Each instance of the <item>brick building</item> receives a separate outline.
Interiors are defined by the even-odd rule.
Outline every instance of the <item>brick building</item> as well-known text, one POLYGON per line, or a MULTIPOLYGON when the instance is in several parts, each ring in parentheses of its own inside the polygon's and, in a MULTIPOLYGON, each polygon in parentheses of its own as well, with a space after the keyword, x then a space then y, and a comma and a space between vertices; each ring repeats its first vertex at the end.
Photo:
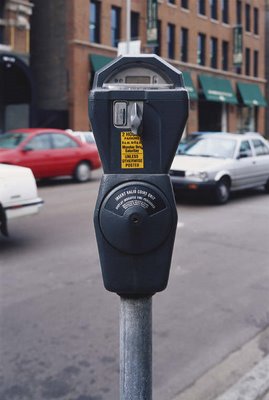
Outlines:
MULTIPOLYGON (((186 86, 189 91, 191 102, 187 132, 202 130, 219 130, 238 131, 255 130, 265 133, 266 88, 265 69, 265 0, 131 0, 131 38, 141 40, 141 52, 155 52, 183 71, 186 86), (149 44, 147 25, 149 8, 158 6, 158 39, 155 45, 149 44)), ((87 106, 88 93, 93 80, 94 72, 116 56, 118 42, 126 39, 126 0, 56 0, 52 1, 32 0, 34 6, 31 21, 31 66, 36 89, 37 123, 44 126, 54 126, 79 130, 89 130, 87 106)))
MULTIPOLYGON (((265 39, 265 67, 266 87, 266 98, 269 103, 269 41, 265 39)), ((269 36, 269 0, 266 0, 266 26, 265 37, 268 38, 269 36)), ((267 138, 269 138, 269 107, 267 107, 266 112, 266 117, 265 130, 267 138)))
POLYGON ((27 0, 1 0, 0 5, 0 132, 7 129, 25 125, 28 126, 35 122, 33 120, 34 96, 34 86, 31 71, 29 65, 30 33, 30 18, 32 11, 32 3, 27 0))

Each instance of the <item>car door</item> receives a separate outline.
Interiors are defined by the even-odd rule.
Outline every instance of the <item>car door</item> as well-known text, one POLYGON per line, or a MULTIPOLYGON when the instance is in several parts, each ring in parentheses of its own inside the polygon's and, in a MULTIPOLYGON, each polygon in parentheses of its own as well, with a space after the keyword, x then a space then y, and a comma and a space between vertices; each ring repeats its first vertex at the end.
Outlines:
POLYGON ((242 140, 239 146, 238 153, 236 159, 234 171, 233 189, 242 189, 250 187, 254 185, 256 180, 255 159, 253 151, 251 146, 249 140, 242 140))
POLYGON ((266 182, 269 177, 269 146, 260 139, 259 138, 251 139, 251 142, 254 149, 255 164, 256 172, 256 180, 258 185, 262 185, 266 183, 266 182))
POLYGON ((21 151, 21 157, 20 161, 18 165, 20 165, 31 168, 33 173, 36 178, 41 178, 50 177, 50 162, 52 146, 50 135, 46 133, 40 133, 35 136, 28 141, 21 151))
POLYGON ((74 139, 67 135, 63 133, 53 132, 51 134, 53 145, 53 156, 54 172, 55 176, 68 175, 72 175, 75 167, 79 161, 81 152, 79 143, 74 139))

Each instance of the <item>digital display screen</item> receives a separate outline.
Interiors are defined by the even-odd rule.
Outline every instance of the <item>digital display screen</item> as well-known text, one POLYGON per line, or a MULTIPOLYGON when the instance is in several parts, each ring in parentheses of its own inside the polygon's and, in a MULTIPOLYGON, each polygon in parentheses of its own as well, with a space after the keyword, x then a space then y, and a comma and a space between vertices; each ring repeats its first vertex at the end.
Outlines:
POLYGON ((151 82, 151 77, 149 76, 126 76, 125 81, 125 83, 134 84, 150 84, 151 82))

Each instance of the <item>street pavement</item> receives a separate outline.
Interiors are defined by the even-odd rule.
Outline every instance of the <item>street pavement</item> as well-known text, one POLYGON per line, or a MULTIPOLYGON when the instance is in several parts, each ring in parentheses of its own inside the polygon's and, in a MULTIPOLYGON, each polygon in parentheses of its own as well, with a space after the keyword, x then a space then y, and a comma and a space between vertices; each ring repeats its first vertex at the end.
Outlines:
MULTIPOLYGON (((106 292, 103 287, 92 221, 94 205, 98 190, 100 174, 96 173, 92 182, 80 185, 65 179, 39 185, 39 193, 46 203, 38 216, 11 221, 9 239, 0 237, 0 400, 44 400, 49 399, 72 400, 115 400, 119 398, 118 386, 119 372, 119 300, 117 295, 106 292)), ((195 392, 195 400, 212 400, 226 393, 269 354, 269 247, 269 207, 268 196, 258 189, 234 196, 226 206, 216 207, 192 198, 178 199, 179 220, 168 289, 153 297, 153 372, 154 400, 189 400, 195 392)))

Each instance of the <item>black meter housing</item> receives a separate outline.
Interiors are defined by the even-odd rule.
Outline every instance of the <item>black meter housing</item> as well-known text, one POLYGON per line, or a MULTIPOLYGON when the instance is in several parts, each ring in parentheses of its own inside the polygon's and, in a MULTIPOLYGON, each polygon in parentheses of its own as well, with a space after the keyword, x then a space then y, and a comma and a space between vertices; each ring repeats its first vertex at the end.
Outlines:
POLYGON ((168 172, 187 120, 189 103, 181 72, 155 55, 121 56, 96 73, 89 99, 89 114, 96 142, 103 165, 104 173, 101 182, 95 210, 94 223, 104 283, 107 290, 123 295, 151 295, 166 288, 168 280, 177 223, 177 214, 173 192, 168 172))

